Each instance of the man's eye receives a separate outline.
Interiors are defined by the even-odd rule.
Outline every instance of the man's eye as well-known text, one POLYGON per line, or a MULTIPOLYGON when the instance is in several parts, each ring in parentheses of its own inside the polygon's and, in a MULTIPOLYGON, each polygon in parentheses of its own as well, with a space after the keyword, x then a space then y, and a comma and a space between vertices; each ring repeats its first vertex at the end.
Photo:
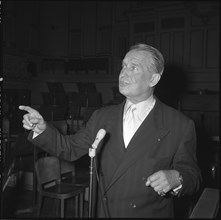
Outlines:
POLYGON ((129 68, 127 69, 133 71, 134 70, 138 70, 138 67, 136 66, 128 66, 124 64, 122 64, 122 69, 129 68))

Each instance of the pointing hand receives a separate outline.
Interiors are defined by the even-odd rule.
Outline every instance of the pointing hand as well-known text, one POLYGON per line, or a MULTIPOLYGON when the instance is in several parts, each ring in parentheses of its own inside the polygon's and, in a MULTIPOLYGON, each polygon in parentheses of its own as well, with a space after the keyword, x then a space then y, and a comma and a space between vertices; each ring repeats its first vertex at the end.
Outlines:
POLYGON ((23 110, 29 112, 23 116, 23 127, 28 130, 31 130, 37 133, 38 134, 42 133, 46 128, 46 124, 43 118, 38 111, 28 106, 24 106, 22 105, 18 107, 20 108, 18 109, 23 110))

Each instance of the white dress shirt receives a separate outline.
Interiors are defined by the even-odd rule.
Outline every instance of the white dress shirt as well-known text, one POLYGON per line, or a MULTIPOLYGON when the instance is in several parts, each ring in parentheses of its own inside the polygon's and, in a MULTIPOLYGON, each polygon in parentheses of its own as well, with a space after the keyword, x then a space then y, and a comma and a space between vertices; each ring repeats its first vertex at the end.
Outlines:
MULTIPOLYGON (((129 100, 126 101, 124 109, 123 120, 123 126, 124 132, 123 130, 124 138, 125 140, 129 138, 126 137, 128 132, 126 129, 130 129, 130 133, 133 132, 131 139, 134 134, 135 134, 136 131, 140 126, 144 120, 153 108, 155 104, 156 101, 152 94, 148 99, 143 101, 136 104, 131 103, 129 100), (125 121, 128 116, 127 116, 129 108, 131 107, 131 105, 135 106, 136 108, 136 113, 135 122, 132 129, 125 126, 125 121)), ((125 141, 125 147, 127 147, 129 140, 125 141)))

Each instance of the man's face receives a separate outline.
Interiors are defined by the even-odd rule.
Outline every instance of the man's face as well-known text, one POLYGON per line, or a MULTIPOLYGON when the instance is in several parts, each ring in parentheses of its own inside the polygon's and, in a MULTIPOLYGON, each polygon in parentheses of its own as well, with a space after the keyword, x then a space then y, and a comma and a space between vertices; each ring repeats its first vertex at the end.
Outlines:
POLYGON ((143 51, 132 50, 127 53, 122 62, 122 68, 119 77, 119 89, 120 93, 127 97, 128 99, 134 103, 136 103, 144 100, 148 98, 152 93, 152 86, 151 80, 153 75, 147 68, 152 61, 151 57, 147 52, 143 51))

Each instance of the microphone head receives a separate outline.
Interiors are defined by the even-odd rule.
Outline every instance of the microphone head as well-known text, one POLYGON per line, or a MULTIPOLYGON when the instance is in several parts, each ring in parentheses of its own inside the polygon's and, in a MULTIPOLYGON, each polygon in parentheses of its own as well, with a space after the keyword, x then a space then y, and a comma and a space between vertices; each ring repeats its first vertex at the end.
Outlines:
POLYGON ((92 146, 95 150, 98 146, 98 145, 102 139, 103 139, 106 134, 106 130, 104 129, 100 129, 97 134, 96 138, 93 144, 92 145, 92 146))
POLYGON ((106 130, 104 129, 100 129, 97 134, 96 139, 102 140, 106 134, 106 130))

